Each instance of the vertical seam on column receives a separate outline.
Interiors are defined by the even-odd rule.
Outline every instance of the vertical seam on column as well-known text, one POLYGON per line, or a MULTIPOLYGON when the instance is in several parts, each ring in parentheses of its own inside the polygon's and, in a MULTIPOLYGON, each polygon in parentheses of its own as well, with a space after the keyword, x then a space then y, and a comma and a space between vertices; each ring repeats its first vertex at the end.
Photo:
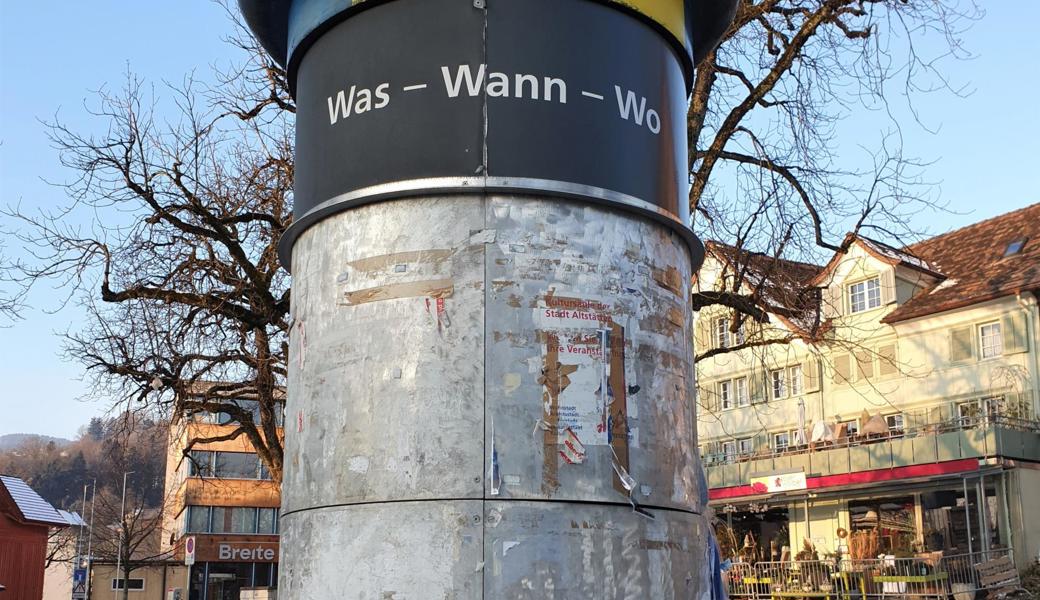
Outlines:
MULTIPOLYGON (((488 308, 490 297, 488 251, 488 243, 483 245, 483 282, 484 294, 482 316, 483 348, 482 367, 483 390, 482 397, 484 418, 482 423, 483 443, 482 460, 488 457, 488 371, 488 308)), ((482 90, 482 175, 484 182, 482 197, 483 227, 485 231, 488 227, 488 217, 489 203, 487 191, 488 168, 488 97, 486 84, 482 90)), ((488 557, 486 544, 487 528, 487 508, 488 478, 482 473, 483 492, 481 496, 480 546, 481 552, 480 558, 482 565, 480 572, 480 598, 486 598, 486 571, 488 567, 488 557)), ((483 3, 482 62, 488 65, 488 46, 487 42, 488 24, 488 0, 483 3)), ((487 467, 494 470, 493 460, 487 467)))

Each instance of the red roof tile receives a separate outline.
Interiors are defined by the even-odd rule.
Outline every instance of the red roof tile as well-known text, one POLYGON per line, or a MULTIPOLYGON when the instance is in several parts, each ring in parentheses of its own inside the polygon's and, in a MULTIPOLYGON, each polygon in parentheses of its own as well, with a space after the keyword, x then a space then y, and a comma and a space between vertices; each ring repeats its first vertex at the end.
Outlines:
POLYGON ((914 297, 897 308, 882 320, 888 324, 958 308, 1026 291, 1040 291, 1040 203, 993 218, 908 246, 905 250, 925 261, 930 267, 944 276, 944 280, 918 292, 914 297), (1011 256, 1004 256, 1010 243, 1025 239, 1025 244, 1020 252, 1011 256))

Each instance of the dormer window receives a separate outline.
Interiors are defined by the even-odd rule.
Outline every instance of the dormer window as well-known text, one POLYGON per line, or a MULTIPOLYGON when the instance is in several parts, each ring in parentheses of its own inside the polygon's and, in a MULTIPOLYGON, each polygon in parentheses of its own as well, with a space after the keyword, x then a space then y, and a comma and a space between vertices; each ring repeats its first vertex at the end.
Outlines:
POLYGON ((867 311, 881 306, 881 294, 880 277, 875 277, 867 280, 852 284, 847 287, 850 312, 855 313, 867 311))
POLYGON ((1021 238, 1013 241, 1009 243, 1005 250, 1004 257, 1010 257, 1021 253, 1024 248, 1025 244, 1027 240, 1025 238, 1021 238))

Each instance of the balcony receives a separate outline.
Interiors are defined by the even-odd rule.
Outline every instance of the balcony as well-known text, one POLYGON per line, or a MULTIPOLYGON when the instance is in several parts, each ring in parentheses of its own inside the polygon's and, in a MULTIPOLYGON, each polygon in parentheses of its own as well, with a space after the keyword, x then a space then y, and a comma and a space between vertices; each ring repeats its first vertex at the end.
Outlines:
POLYGON ((713 489, 747 485, 752 477, 764 473, 802 470, 807 476, 819 477, 959 460, 995 457, 1015 459, 1040 460, 1040 422, 1031 418, 1022 418, 1022 411, 990 412, 977 415, 956 406, 928 408, 915 414, 904 413, 904 421, 909 427, 890 431, 885 435, 843 437, 836 441, 789 447, 779 450, 767 448, 744 454, 710 455, 704 457, 709 488, 713 489))

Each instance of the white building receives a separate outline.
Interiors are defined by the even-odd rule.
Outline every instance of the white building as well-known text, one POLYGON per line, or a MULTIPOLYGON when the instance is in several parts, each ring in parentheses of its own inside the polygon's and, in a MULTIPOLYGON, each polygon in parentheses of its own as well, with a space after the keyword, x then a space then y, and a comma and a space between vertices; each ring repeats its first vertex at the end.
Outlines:
POLYGON ((1040 208, 1038 204, 900 249, 854 235, 824 267, 749 256, 718 244, 709 244, 709 255, 696 284, 701 291, 719 290, 726 277, 741 277, 743 294, 759 293, 771 307, 768 324, 733 328, 733 310, 711 305, 698 313, 697 351, 746 347, 704 358, 697 364, 700 396, 700 444, 707 471, 712 507, 742 535, 751 532, 768 561, 769 548, 798 547, 808 538, 821 553, 847 550, 847 535, 858 530, 875 530, 885 551, 971 552, 1010 546, 1020 567, 1036 558, 1040 547, 1040 464, 1038 295, 1040 291, 1040 208), (754 345, 774 338, 792 338, 791 343, 754 345), (797 295, 794 290, 808 287, 818 293, 797 295), (736 262, 751 267, 735 273, 736 262))

